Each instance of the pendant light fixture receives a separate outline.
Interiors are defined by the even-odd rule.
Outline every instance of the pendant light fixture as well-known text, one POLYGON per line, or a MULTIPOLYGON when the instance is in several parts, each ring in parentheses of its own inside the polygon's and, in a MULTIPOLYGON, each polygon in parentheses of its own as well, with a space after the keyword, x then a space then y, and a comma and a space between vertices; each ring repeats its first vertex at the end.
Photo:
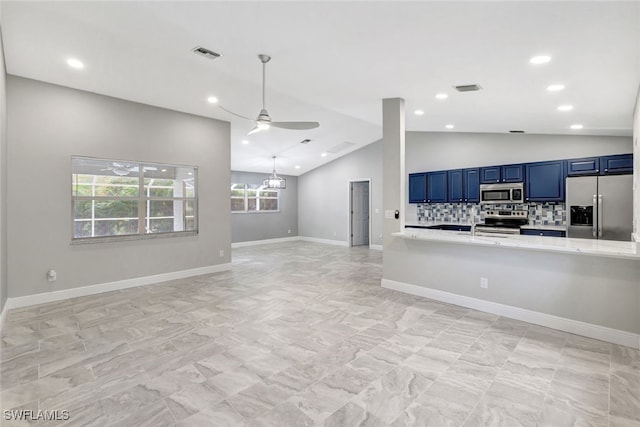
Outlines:
POLYGON ((276 173, 276 165, 275 167, 276 156, 272 156, 273 160, 273 173, 268 177, 263 180, 263 188, 272 189, 286 189, 286 179, 279 177, 276 173))

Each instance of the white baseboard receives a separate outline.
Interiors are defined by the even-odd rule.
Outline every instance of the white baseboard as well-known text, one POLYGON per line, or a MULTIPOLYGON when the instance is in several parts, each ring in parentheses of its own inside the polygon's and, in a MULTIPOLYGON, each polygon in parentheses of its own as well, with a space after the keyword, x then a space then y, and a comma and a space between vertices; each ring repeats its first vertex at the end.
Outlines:
POLYGON ((328 244, 349 247, 348 242, 344 241, 331 240, 327 239, 323 239, 310 237, 300 236, 300 240, 312 242, 317 243, 328 244))
POLYGON ((249 246, 269 244, 286 242, 297 241, 301 240, 301 237, 297 236, 292 237, 278 238, 267 239, 254 241, 238 242, 232 243, 231 246, 233 248, 245 247, 249 246))
POLYGON ((579 321, 493 302, 410 284, 386 279, 382 279, 381 283, 383 288, 391 289, 413 295, 429 298, 435 300, 478 310, 559 330, 637 349, 640 348, 640 334, 633 333, 579 321))
POLYGON ((166 273, 93 285, 25 296, 12 298, 8 298, 3 311, 3 316, 6 311, 13 309, 78 297, 91 295, 123 289, 154 284, 189 277, 220 272, 231 269, 231 263, 215 265, 166 273))
POLYGON ((378 250, 382 251, 383 249, 383 245, 378 245, 370 244, 369 247, 372 250, 378 250))

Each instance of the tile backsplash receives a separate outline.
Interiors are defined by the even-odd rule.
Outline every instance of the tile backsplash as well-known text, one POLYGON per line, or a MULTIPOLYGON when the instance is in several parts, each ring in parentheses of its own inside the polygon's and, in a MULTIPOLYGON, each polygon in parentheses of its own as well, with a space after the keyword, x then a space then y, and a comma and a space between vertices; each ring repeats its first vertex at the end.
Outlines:
POLYGON ((564 203, 536 203, 509 205, 486 205, 470 204, 448 203, 433 203, 429 204, 417 204, 417 218, 419 222, 424 221, 449 222, 455 223, 464 222, 470 222, 473 215, 474 217, 474 222, 479 223, 484 222, 485 212, 489 210, 524 210, 528 211, 529 225, 549 225, 566 226, 567 221, 566 206, 564 203))

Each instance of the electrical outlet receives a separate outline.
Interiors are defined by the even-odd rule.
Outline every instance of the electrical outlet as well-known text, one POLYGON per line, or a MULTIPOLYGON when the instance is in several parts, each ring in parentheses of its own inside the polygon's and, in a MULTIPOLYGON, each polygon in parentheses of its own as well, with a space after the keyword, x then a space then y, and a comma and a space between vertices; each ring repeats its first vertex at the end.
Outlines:
POLYGON ((52 270, 47 271, 46 277, 49 282, 55 282, 57 279, 57 273, 55 270, 51 269, 52 270))
POLYGON ((220 257, 224 257, 224 250, 220 249, 222 250, 219 250, 219 255, 220 257))
POLYGON ((480 280, 480 287, 484 289, 487 289, 489 285, 488 282, 488 278, 481 277, 480 280))

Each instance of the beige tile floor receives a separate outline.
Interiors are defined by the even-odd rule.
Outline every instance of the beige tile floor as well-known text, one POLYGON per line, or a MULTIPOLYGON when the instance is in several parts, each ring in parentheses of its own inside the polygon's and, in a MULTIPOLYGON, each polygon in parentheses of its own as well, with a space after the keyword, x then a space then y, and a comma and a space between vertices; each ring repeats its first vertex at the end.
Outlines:
MULTIPOLYGON (((231 271, 9 311, 2 337, 1 370, 1 409, 68 410, 70 420, 37 425, 110 426, 312 426, 640 426, 640 355, 639 351, 455 306, 380 288, 382 253, 362 248, 348 248, 301 242, 295 242, 235 249, 231 271)), ((3 414, 1 425, 29 425, 6 420, 3 414)))

